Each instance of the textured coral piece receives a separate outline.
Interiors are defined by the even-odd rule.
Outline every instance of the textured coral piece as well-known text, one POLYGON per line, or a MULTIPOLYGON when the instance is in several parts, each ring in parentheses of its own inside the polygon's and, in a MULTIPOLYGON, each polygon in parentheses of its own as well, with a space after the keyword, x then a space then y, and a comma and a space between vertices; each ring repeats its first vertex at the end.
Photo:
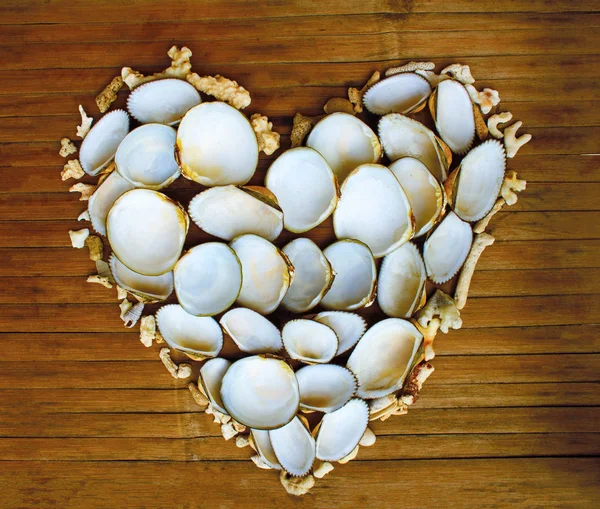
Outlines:
POLYGON ((90 233, 88 228, 77 230, 69 230, 69 234, 72 246, 79 249, 85 247, 85 241, 90 233))
POLYGON ((226 441, 238 435, 238 431, 235 428, 232 421, 229 422, 221 425, 221 433, 226 441))
POLYGON ((91 128, 93 121, 92 117, 88 117, 85 111, 81 105, 79 105, 79 110, 81 117, 81 125, 77 126, 77 131, 76 135, 83 139, 87 134, 91 128))
POLYGON ((367 427, 363 436, 360 440, 359 443, 360 446, 364 446, 366 447, 374 445, 376 441, 376 436, 374 432, 369 428, 367 427))
POLYGON ((91 235, 86 239, 85 244, 89 248, 90 259, 94 261, 101 260, 103 257, 103 244, 102 239, 95 235, 91 235))
POLYGON ((469 65, 464 65, 457 63, 455 63, 444 68, 440 73, 449 75, 456 80, 465 85, 474 83, 475 81, 471 73, 469 65))
POLYGON ((436 356, 433 347, 433 343, 439 329, 441 325, 439 318, 432 318, 428 323, 427 327, 422 327, 418 322, 415 324, 419 331, 423 334, 424 340, 423 345, 424 355, 424 359, 427 361, 432 359, 436 356))
POLYGON ((332 463, 325 461, 322 462, 316 459, 312 474, 316 478, 321 479, 330 472, 334 470, 334 466, 332 463))
POLYGON ((501 189, 501 194, 506 204, 510 206, 515 204, 518 199, 517 192, 520 192, 526 189, 526 184, 527 184, 525 180, 518 180, 516 171, 509 171, 506 176, 503 182, 501 189))
POLYGON ((68 156, 77 152, 77 149, 73 142, 68 138, 67 137, 63 137, 60 141, 61 145, 60 152, 59 150, 59 155, 63 157, 68 157, 68 156))
POLYGON ((122 76, 117 76, 108 84, 96 98, 95 100, 100 112, 105 113, 109 109, 111 105, 117 98, 118 92, 122 87, 124 82, 122 76))
POLYGON ((181 379, 185 379, 189 378, 192 374, 192 369, 191 365, 186 363, 183 363, 178 366, 177 378, 181 379))
POLYGON ((204 411, 208 407, 209 401, 207 397, 200 391, 197 385, 192 382, 188 383, 188 388, 194 400, 200 407, 204 411))
POLYGON ((489 132, 494 138, 499 139, 503 138, 504 134, 498 129, 498 124, 503 124, 511 120, 513 116, 511 112, 504 112, 496 114, 489 117, 487 121, 487 124, 489 132))
POLYGON ((173 378, 178 378, 178 368, 177 364, 175 364, 171 358, 170 353, 170 348, 162 348, 159 353, 159 357, 173 378))
POLYGON ((450 78, 447 74, 437 74, 434 72, 427 70, 416 70, 415 73, 421 76, 427 80, 433 88, 438 87, 439 83, 450 78))
POLYGON ((238 435, 235 442, 237 447, 240 448, 244 448, 250 445, 249 435, 238 435))
POLYGON ((484 232, 493 216, 498 212, 499 212, 506 202, 505 202, 504 198, 499 198, 494 205, 488 214, 474 225, 473 232, 477 234, 484 232))
POLYGON ((224 77, 220 75, 210 76, 206 76, 200 77, 197 73, 192 73, 186 76, 187 81, 195 87, 199 91, 212 96, 221 101, 223 101, 238 109, 245 109, 251 102, 250 93, 235 81, 224 77))
POLYGON ((81 166, 79 160, 75 159, 69 161, 65 164, 61 173, 61 178, 63 182, 71 178, 75 179, 79 179, 83 177, 85 173, 81 166))
POLYGON ((293 121, 293 125, 290 138, 291 140, 291 147, 293 148, 301 146, 304 140, 316 123, 324 117, 323 115, 314 117, 308 117, 296 112, 293 121))
POLYGON ((442 291, 438 289, 428 301, 425 305, 416 315, 416 319, 421 327, 427 327, 434 317, 439 317, 440 321, 440 329, 443 333, 447 333, 450 328, 455 329, 460 329, 462 325, 462 319, 453 299, 442 291))
POLYGON ((87 282, 90 283, 95 283, 100 284, 105 287, 111 289, 113 286, 107 277, 105 277, 98 275, 89 275, 87 278, 87 282))
POLYGON ((88 210, 86 209, 78 216, 77 220, 80 221, 84 220, 85 221, 91 221, 91 218, 88 210))
POLYGON ((205 413, 210 414, 214 416, 213 422, 223 424, 225 424, 232 420, 230 416, 219 411, 214 408, 212 404, 209 403, 205 411, 205 413))
POLYGON ((180 49, 176 46, 172 46, 167 53, 172 61, 170 67, 159 73, 147 76, 145 76, 129 67, 123 67, 121 73, 121 77, 123 81, 131 90, 144 83, 161 79, 172 78, 185 79, 191 70, 191 64, 190 60, 192 53, 190 49, 184 46, 180 49))
POLYGON ((409 377, 404 387, 401 400, 407 406, 413 405, 417 400, 421 389, 424 383, 433 372, 435 369, 429 362, 422 362, 415 367, 409 377))
POLYGON ((309 474, 303 477, 294 477, 288 474, 284 470, 280 474, 280 481, 286 490, 286 492, 292 495, 299 496, 306 494, 316 484, 313 475, 309 474))
POLYGON ((272 155, 280 146, 280 134, 272 130, 273 124, 269 122, 268 117, 257 113, 252 115, 250 119, 252 127, 256 135, 259 151, 263 151, 267 155, 272 155))
POLYGON ((335 97, 328 100, 324 106, 324 110, 326 114, 330 114, 338 112, 349 113, 347 114, 355 115, 356 113, 352 102, 345 98, 339 97, 335 97))
POLYGON ((455 292, 454 299, 457 309, 461 310, 465 306, 472 277, 479 259, 486 247, 492 245, 496 241, 494 237, 486 233, 481 233, 476 235, 462 269, 458 280, 455 292))
POLYGON ((354 110, 357 114, 363 112, 362 98, 366 90, 379 81, 381 76, 379 71, 375 71, 368 80, 365 84, 360 90, 354 87, 348 88, 348 97, 349 101, 353 104, 354 110))
POLYGON ((517 138, 516 134, 518 130, 522 125, 522 121, 519 121, 514 124, 505 128, 504 131, 504 142, 506 153, 508 158, 513 158, 517 153, 522 146, 529 142, 532 138, 532 134, 525 134, 517 138))
POLYGON ((81 183, 77 183, 70 187, 69 192, 80 192, 81 194, 79 201, 88 201, 91 196, 94 192, 97 186, 81 183))
POLYGON ((117 299, 119 300, 126 299, 127 297, 127 291, 117 285, 117 299))
POLYGON ((431 71, 435 68, 435 64, 432 62, 418 62, 412 61, 408 63, 401 66, 393 67, 386 70, 385 75, 388 77, 397 74, 409 72, 414 72, 418 70, 425 71, 431 71))
POLYGON ((156 334, 156 321, 154 315, 150 315, 142 317, 140 327, 140 341, 143 345, 147 347, 151 347, 156 334))
POLYGON ((467 84, 465 86, 473 102, 479 105, 483 114, 489 113, 493 107, 498 105, 500 102, 500 97, 498 91, 489 88, 485 88, 481 91, 477 91, 474 86, 467 84))

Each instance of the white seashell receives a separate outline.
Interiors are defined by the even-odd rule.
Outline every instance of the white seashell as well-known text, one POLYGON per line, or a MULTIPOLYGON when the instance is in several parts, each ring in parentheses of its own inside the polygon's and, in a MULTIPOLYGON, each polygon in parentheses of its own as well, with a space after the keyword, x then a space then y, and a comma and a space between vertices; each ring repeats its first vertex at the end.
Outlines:
POLYGON ((284 360, 263 356, 251 356, 234 362, 228 370, 223 379, 221 390, 222 401, 227 412, 235 420, 251 428, 267 430, 280 427, 290 422, 298 411, 299 403, 299 390, 297 380, 291 367, 284 360))
POLYGON ((316 124, 308 136, 306 145, 318 151, 327 161, 340 184, 344 181, 348 174, 361 164, 378 162, 381 156, 381 146, 377 137, 370 127, 355 116, 345 113, 334 113, 328 115, 316 124))
POLYGON ((272 469, 281 470, 282 468, 277 459, 271 443, 269 431, 252 429, 251 432, 252 438, 256 447, 257 452, 265 463, 272 469))
POLYGON ((284 347, 292 359, 296 359, 306 363, 327 363, 333 358, 337 351, 339 343, 335 332, 328 326, 315 321, 304 319, 297 319, 288 322, 282 329, 282 338, 284 347))
POLYGON ((433 176, 442 182, 446 179, 448 169, 452 159, 452 153, 442 140, 420 122, 400 114, 388 114, 380 119, 378 131, 385 153, 391 161, 406 157, 413 157, 421 161, 426 166, 433 176))
POLYGON ((366 322, 359 314, 341 311, 326 311, 318 314, 313 319, 332 328, 338 337, 339 344, 336 356, 340 355, 354 346, 362 336, 366 330, 367 326, 366 322))
POLYGON ((182 307, 190 314, 204 316, 212 316, 228 309, 236 300, 240 292, 242 284, 242 269, 240 261, 235 253, 228 245, 218 242, 208 242, 192 248, 179 259, 174 268, 174 285, 178 300, 182 307))
MULTIPOLYGON (((356 376, 358 381, 357 396, 369 399, 385 396, 401 388, 414 363, 423 342, 423 336, 410 321, 394 318, 390 318, 379 322, 370 328, 361 339, 348 359, 347 366, 356 376)), ((364 434, 364 428, 360 435, 364 434)))
POLYGON ((154 123, 169 125, 175 125, 180 121, 187 111, 201 102, 200 94, 192 85, 185 81, 178 79, 164 79, 147 83, 134 89, 128 97, 127 106, 131 116, 143 124, 154 123))
POLYGON ((238 236, 250 233, 263 237, 270 241, 274 241, 279 235, 283 228, 283 213, 279 208, 276 200, 270 200, 254 187, 238 187, 229 185, 211 188, 200 193, 192 199, 188 208, 189 214, 198 227, 210 234, 229 241, 238 236))
POLYGON ((89 200, 88 205, 88 209, 93 228, 102 235, 106 237, 106 220, 109 212, 114 203, 122 194, 135 188, 135 186, 121 177, 117 172, 112 172, 98 187, 89 200))
POLYGON ((379 306, 387 316, 399 318, 409 318, 419 308, 424 297, 427 277, 424 263, 418 249, 412 242, 405 244, 385 257, 379 270, 377 299, 379 306))
POLYGON ((321 301, 324 308, 347 311, 370 305, 375 297, 376 280, 377 276, 374 258, 369 248, 361 242, 354 240, 342 240, 331 245, 324 250, 324 254, 331 264, 336 275, 333 284, 321 301))
POLYGON ((227 414, 222 401, 220 393, 223 379, 227 371, 231 365, 230 361, 220 357, 207 360, 199 371, 199 382, 205 395, 209 400, 213 408, 222 413, 227 414))
POLYGON ((421 76, 412 72, 397 74, 377 82, 367 90, 363 97, 363 102, 367 110, 373 114, 382 115, 390 113, 398 113, 407 114, 416 110, 423 105, 432 92, 431 86, 427 80, 421 76))
POLYGON ((375 258, 382 257, 400 246, 412 237, 414 230, 411 207, 405 192, 392 172, 383 165, 366 164, 358 167, 347 178, 341 188, 341 198, 333 216, 333 225, 337 239, 356 239, 366 244, 371 250, 375 258))
POLYGON ((349 455, 356 447, 364 434, 369 422, 369 406, 361 399, 352 399, 342 407, 333 412, 326 414, 319 425, 316 440, 316 457, 323 461, 338 461, 349 455))
POLYGON ((282 302, 283 306, 290 311, 297 313, 303 313, 317 306, 333 282, 334 274, 331 265, 323 253, 314 242, 306 238, 298 238, 289 243, 281 249, 287 256, 294 267, 294 277, 291 285, 282 302))
POLYGON ((161 334, 165 341, 170 347, 192 356, 213 357, 218 355, 223 345, 223 333, 218 323, 211 317, 199 317, 189 314, 179 304, 172 304, 161 307, 156 314, 157 323, 161 334))
POLYGON ((248 234, 235 238, 230 244, 241 262, 242 268, 242 288, 237 300, 240 305, 254 310, 262 314, 269 314, 277 308, 283 299, 291 283, 293 275, 293 268, 287 258, 281 251, 268 241, 256 235, 248 234))
POLYGON ((176 138, 176 132, 173 128, 159 124, 146 124, 135 129, 125 137, 119 146, 115 157, 116 169, 123 178, 137 187, 156 190, 163 189, 180 176, 180 170, 174 156, 174 150, 176 138))
POLYGON ((454 277, 462 266, 471 248, 473 234, 470 224, 463 221, 451 210, 423 244, 423 256, 428 276, 434 283, 442 284, 454 277))
POLYGON ((221 326, 237 345, 241 351, 254 354, 279 352, 283 347, 280 331, 266 318, 260 314, 248 308, 237 308, 229 311, 223 315, 220 321, 221 326))
POLYGON ((109 242, 116 256, 130 269, 141 274, 155 276, 171 271, 180 256, 189 226, 188 216, 180 205, 159 192, 142 189, 135 189, 127 192, 118 198, 109 212, 107 220, 107 231, 109 242))
POLYGON ((410 157, 405 157, 392 163, 389 168, 400 183, 408 198, 415 221, 415 237, 421 236, 428 232, 434 225, 443 212, 445 203, 445 194, 438 180, 430 173, 425 164, 417 159, 410 157))
POLYGON ((130 292, 144 302, 151 303, 166 300, 172 292, 174 287, 173 278, 173 272, 168 272, 158 276, 146 276, 135 272, 126 267, 113 253, 109 259, 110 270, 114 279, 118 286, 130 292))
POLYGON ((328 413, 336 410, 346 404, 355 393, 357 386, 356 377, 345 367, 333 364, 316 364, 303 367, 296 372, 300 393, 300 408, 304 410, 317 411, 328 413))
POLYGON ((294 476, 302 476, 309 472, 315 460, 315 440, 305 425, 300 418, 295 417, 291 422, 284 426, 270 431, 269 434, 272 446, 279 463, 285 471, 294 476))
POLYGON ((338 191, 337 180, 326 160, 317 151, 307 147, 298 147, 285 152, 273 162, 266 174, 265 185, 276 197, 283 210, 284 225, 287 230, 297 233, 308 231, 320 224, 331 215, 338 202, 338 191))
POLYGON ((84 171, 90 175, 96 175, 108 166, 112 161, 119 145, 129 131, 129 115, 123 110, 115 110, 103 116, 86 135, 80 147, 80 155, 79 160, 84 171))
POLYGON ((454 80, 447 80, 440 83, 430 98, 430 108, 439 135, 454 153, 461 155, 466 153, 471 147, 475 138, 475 122, 472 101, 464 85, 454 80))
POLYGON ((254 132, 248 119, 236 109, 222 102, 216 101, 197 105, 187 112, 182 120, 177 133, 177 156, 184 176, 208 187, 230 184, 242 185, 249 181, 255 172, 258 161, 258 143, 254 132))

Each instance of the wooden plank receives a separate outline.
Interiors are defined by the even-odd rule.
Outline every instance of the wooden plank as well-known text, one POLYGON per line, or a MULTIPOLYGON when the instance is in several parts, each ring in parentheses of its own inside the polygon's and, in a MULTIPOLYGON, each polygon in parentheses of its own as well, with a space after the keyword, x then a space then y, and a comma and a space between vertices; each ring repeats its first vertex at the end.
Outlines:
MULTIPOLYGON (((184 439, 156 438, 20 438, 0 439, 0 461, 172 461, 179 462, 200 461, 247 460, 255 453, 251 448, 240 449, 230 440, 226 443, 219 437, 184 439)), ((361 447, 358 458, 364 460, 428 459, 538 457, 593 456, 600 452, 598 435, 589 433, 573 433, 569 434, 524 434, 446 435, 378 436, 374 447, 361 447)))

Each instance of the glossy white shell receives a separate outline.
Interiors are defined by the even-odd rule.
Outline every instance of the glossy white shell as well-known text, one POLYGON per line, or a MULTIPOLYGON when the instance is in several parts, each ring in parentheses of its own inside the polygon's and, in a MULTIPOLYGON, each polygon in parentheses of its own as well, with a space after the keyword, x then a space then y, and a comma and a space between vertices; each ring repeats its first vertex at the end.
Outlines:
POLYGON ((308 411, 332 412, 346 404, 355 393, 357 385, 356 377, 345 367, 333 364, 316 364, 303 367, 296 372, 300 393, 300 408, 308 411))
POLYGON ((256 452, 260 455, 264 462, 272 469, 281 470, 282 468, 278 461, 272 446, 270 438, 270 432, 265 430, 260 430, 252 429, 251 434, 256 448, 256 452))
POLYGON ((409 113, 424 103, 432 92, 431 86, 427 80, 415 73, 408 72, 397 74, 377 82, 367 90, 363 97, 363 103, 369 112, 379 115, 383 115, 394 112, 399 113, 409 113))
POLYGON ((367 327, 366 321, 359 314, 342 311, 326 311, 318 314, 313 319, 332 328, 338 337, 339 344, 336 356, 341 354, 347 351, 355 345, 365 332, 367 327))
POLYGON ((109 259, 110 269, 113 277, 119 286, 135 295, 145 302, 159 302, 167 299, 173 291, 174 285, 172 271, 158 276, 148 276, 136 273, 127 267, 112 253, 109 259))
POLYGON ((199 382, 210 401, 212 406, 218 411, 222 413, 227 413, 223 405, 220 393, 223 379, 231 364, 230 360, 219 357, 210 359, 203 364, 199 373, 199 382))
POLYGON ((269 320, 260 314, 250 309, 240 307, 229 311, 222 316, 220 323, 225 331, 237 345, 241 351, 254 354, 267 353, 276 353, 282 349, 283 345, 279 329, 272 324, 269 320))
POLYGON ((337 351, 339 343, 335 332, 328 326, 315 321, 304 319, 298 319, 287 322, 282 330, 282 338, 284 346, 291 358, 307 363, 327 363, 333 358, 337 351))
POLYGON ((91 196, 88 202, 88 209, 92 225, 95 230, 102 235, 106 237, 106 221, 108 214, 114 203, 122 194, 135 188, 135 186, 121 177, 115 170, 102 183, 91 196))
POLYGON ((434 98, 434 118, 437 130, 440 136, 453 152, 457 154, 465 154, 472 145, 475 137, 475 123, 472 103, 468 92, 462 84, 454 80, 446 80, 439 83, 434 98))
POLYGON ((272 446, 279 463, 285 471, 295 476, 302 476, 309 472, 315 460, 315 440, 300 418, 296 417, 284 427, 270 431, 269 434, 272 446))

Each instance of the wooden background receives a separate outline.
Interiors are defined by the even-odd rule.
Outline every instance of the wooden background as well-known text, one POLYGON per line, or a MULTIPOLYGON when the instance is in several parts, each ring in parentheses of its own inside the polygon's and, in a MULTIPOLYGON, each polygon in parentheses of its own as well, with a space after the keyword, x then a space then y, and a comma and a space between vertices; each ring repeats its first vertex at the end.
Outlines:
POLYGON ((421 0, 389 1, 178 1, 3 0, 0 5, 0 502, 2 508, 83 507, 401 507, 406 508, 591 507, 599 495, 599 340, 600 226, 598 210, 600 187, 599 125, 600 17, 597 1, 494 0, 489 2, 421 0), (198 412, 183 381, 174 381, 158 360, 156 349, 146 349, 120 321, 114 292, 84 281, 95 270, 85 251, 71 249, 67 230, 83 227, 74 220, 85 207, 58 174, 64 162, 57 154, 61 136, 74 138, 80 102, 97 119, 94 97, 124 65, 151 72, 169 65, 165 52, 174 43, 192 48, 194 71, 235 77, 253 93, 250 111, 269 115, 280 132, 289 133, 293 113, 317 114, 325 100, 365 81, 373 70, 413 59, 430 59, 442 66, 456 61, 469 64, 479 84, 500 90, 502 110, 511 110, 535 138, 508 165, 529 183, 518 204, 495 217, 491 231, 498 241, 482 256, 464 315, 464 329, 437 337, 436 372, 427 383, 421 399, 408 415, 373 424, 378 437, 375 447, 362 448, 358 460, 337 468, 301 500, 287 496, 275 473, 259 470, 248 460, 251 451, 223 441, 216 425, 198 412))

